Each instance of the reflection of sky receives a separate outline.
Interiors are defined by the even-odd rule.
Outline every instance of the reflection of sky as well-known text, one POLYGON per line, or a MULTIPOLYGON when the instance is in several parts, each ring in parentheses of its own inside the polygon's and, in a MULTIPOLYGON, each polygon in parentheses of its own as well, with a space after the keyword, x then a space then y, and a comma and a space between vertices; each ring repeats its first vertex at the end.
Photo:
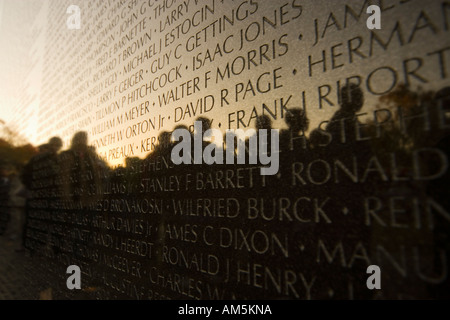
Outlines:
MULTIPOLYGON (((368 74, 381 67, 385 68, 374 74, 370 83, 375 90, 382 90, 390 86, 392 78, 388 67, 396 71, 397 83, 404 83, 404 60, 419 57, 424 64, 417 72, 423 78, 427 79, 429 83, 423 83, 414 77, 410 77, 413 90, 420 85, 426 89, 437 90, 447 83, 440 79, 438 57, 426 55, 431 52, 449 45, 450 38, 444 28, 445 22, 439 1, 413 1, 402 4, 398 1, 389 2, 394 6, 382 14, 382 30, 376 32, 384 40, 388 39, 396 22, 400 24, 405 44, 400 46, 395 35, 387 52, 376 44, 372 58, 370 55, 370 32, 365 25, 367 15, 363 12, 358 23, 348 14, 347 26, 345 22, 345 7, 343 1, 296 1, 304 6, 300 19, 293 20, 275 30, 271 29, 263 36, 228 55, 216 58, 214 62, 196 71, 181 69, 182 78, 175 83, 179 84, 197 76, 203 79, 206 70, 210 70, 213 77, 217 67, 221 68, 240 54, 245 58, 251 50, 259 50, 262 45, 277 42, 281 35, 287 34, 289 53, 270 62, 265 62, 216 85, 212 81, 208 83, 208 89, 202 89, 197 93, 163 107, 151 106, 162 92, 167 92, 168 86, 120 110, 121 114, 148 100, 150 104, 150 114, 139 118, 165 117, 165 130, 171 130, 178 124, 190 125, 197 116, 175 123, 174 109, 185 110, 187 104, 212 94, 216 99, 213 111, 201 115, 213 119, 213 126, 222 125, 221 129, 227 128, 230 113, 235 115, 233 125, 237 123, 237 110, 243 110, 247 113, 243 121, 247 123, 254 106, 259 113, 264 102, 273 112, 275 100, 279 110, 280 98, 286 100, 292 95, 288 108, 303 107, 302 91, 304 91, 311 131, 322 121, 329 119, 338 108, 337 97, 337 82, 344 83, 346 78, 357 75, 362 77, 365 100, 363 111, 368 112, 378 104, 378 97, 367 92, 366 82, 368 74), (250 92, 244 99, 223 107, 219 105, 221 90, 228 89, 231 96, 238 82, 246 85, 250 79, 254 87, 259 74, 270 72, 279 67, 283 87, 266 93, 253 96, 250 92), (326 53, 328 72, 322 72, 320 64, 313 68, 313 78, 308 75, 308 56, 312 55, 312 60, 319 60, 323 49, 326 53), (329 85, 332 91, 328 97, 334 106, 325 105, 319 110, 318 101, 319 86, 329 85), (328 27, 323 37, 315 46, 315 18, 322 34, 331 11, 335 17, 338 25, 328 27), (363 40, 359 50, 366 58, 354 55, 350 63, 349 41, 359 36, 363 40), (418 24, 421 28, 414 36, 411 42, 407 44, 422 9, 429 19, 421 19, 418 24), (344 67, 331 70, 331 49, 335 45, 336 62, 344 67)), ((104 134, 125 130, 129 124, 119 125, 101 135, 93 136, 92 131, 94 126, 116 118, 117 114, 107 116, 100 120, 95 119, 95 112, 108 106, 92 107, 92 112, 85 117, 88 125, 76 122, 74 130, 66 130, 70 123, 60 129, 56 124, 76 111, 64 105, 65 99, 43 97, 38 81, 42 71, 37 63, 32 74, 27 73, 30 63, 29 50, 35 61, 41 61, 40 57, 49 41, 31 36, 37 34, 36 29, 23 21, 28 16, 21 11, 25 1, 21 0, 19 5, 16 1, 7 1, 4 8, 9 13, 3 16, 2 45, 0 64, 1 71, 0 86, 0 117, 16 123, 31 142, 43 143, 52 135, 59 135, 68 143, 74 131, 85 130, 89 132, 91 143, 104 134), (33 100, 28 99, 35 94, 37 98, 33 100), (4 46, 5 41, 11 45, 4 46)), ((262 15, 268 18, 274 17, 274 9, 280 11, 278 2, 259 1, 258 17, 252 16, 239 24, 234 32, 229 30, 204 43, 194 52, 184 52, 183 57, 174 63, 191 66, 193 55, 199 53, 205 54, 207 49, 214 51, 216 44, 221 43, 232 33, 238 39, 240 30, 254 22, 262 23, 262 15)), ((61 49, 69 47, 68 53, 83 49, 76 41, 77 37, 63 27, 59 30, 51 30, 52 34, 60 34, 61 38, 52 42, 54 47, 61 49)), ((52 84, 56 92, 63 86, 68 92, 73 79, 63 68, 59 71, 49 70, 57 73, 59 79, 52 84)), ((148 134, 128 139, 123 143, 117 143, 118 148, 131 143, 140 150, 142 139, 158 135, 158 130, 148 134)), ((348 1, 350 7, 358 14, 361 9, 362 1, 348 1)), ((52 65, 55 69, 61 66, 62 57, 52 52, 55 59, 52 65)), ((86 69, 95 70, 95 61, 88 61, 82 66, 86 69)), ((282 118, 273 122, 275 128, 286 127, 282 118)), ((297 13, 289 6, 282 9, 289 11, 287 19, 297 13)), ((144 74, 144 83, 161 73, 153 75, 144 74)), ((186 38, 182 38, 169 48, 186 43, 186 38)), ((83 106, 94 102, 95 97, 83 100, 83 106)), ((234 4, 224 5, 224 12, 229 12, 234 4)), ((43 18, 38 14, 36 26, 42 25, 43 18)), ((97 150, 101 153, 109 151, 109 146, 97 150)), ((120 73, 116 83, 126 79, 120 73)), ((119 64, 115 70, 122 70, 124 64, 119 64)), ((233 39, 235 48, 239 46, 239 42, 233 39)), ((411 61, 410 68, 415 69, 415 62, 411 61)), ((63 65, 67 70, 70 60, 63 65)), ((57 7, 64 9, 60 1, 57 7)), ((137 156, 146 156, 138 151, 137 156)))
POLYGON ((0 54, 0 119, 4 119, 11 128, 27 140, 36 143, 36 133, 37 127, 36 114, 39 109, 39 102, 37 98, 41 87, 39 82, 41 77, 39 68, 31 68, 35 60, 31 57, 35 52, 35 27, 38 20, 42 25, 43 19, 39 14, 39 9, 46 1, 20 0, 16 1, 10 0, 0 0, 0 45, 1 49, 0 54))

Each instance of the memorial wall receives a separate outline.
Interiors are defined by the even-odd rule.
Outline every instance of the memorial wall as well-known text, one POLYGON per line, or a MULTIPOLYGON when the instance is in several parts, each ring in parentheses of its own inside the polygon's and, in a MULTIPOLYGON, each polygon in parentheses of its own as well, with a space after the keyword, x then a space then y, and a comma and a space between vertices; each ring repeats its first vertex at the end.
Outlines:
POLYGON ((26 180, 31 196, 27 201, 25 245, 36 266, 36 276, 52 289, 55 298, 128 299, 420 299, 449 298, 450 210, 449 195, 450 69, 450 1, 440 0, 345 0, 341 1, 309 0, 197 0, 59 1, 43 2, 33 59, 41 66, 36 123, 37 141, 44 143, 56 135, 64 142, 59 151, 56 139, 27 165, 26 180), (69 290, 66 285, 68 265, 78 265, 81 270, 81 290, 69 290), (367 267, 376 265, 381 272, 381 289, 369 289, 367 267), (369 28, 372 15, 366 11, 371 4, 380 7, 380 29, 369 28), (179 153, 183 163, 174 158, 174 151, 189 141, 193 143, 179 153), (181 141, 171 134, 175 130, 186 133, 181 141), (254 147, 259 147, 257 161, 251 161, 254 147), (79 28, 69 28, 77 23, 76 15, 80 13, 79 28), (247 134, 242 144, 238 144, 240 134, 247 134), (276 171, 265 171, 269 165, 276 171))

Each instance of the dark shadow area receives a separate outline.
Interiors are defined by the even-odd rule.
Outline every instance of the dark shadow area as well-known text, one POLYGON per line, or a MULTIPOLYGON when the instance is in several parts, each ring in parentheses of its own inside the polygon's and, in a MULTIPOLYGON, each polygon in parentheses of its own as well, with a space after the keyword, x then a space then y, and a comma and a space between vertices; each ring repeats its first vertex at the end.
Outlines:
MULTIPOLYGON (((241 139, 241 146, 237 134, 221 135, 222 142, 201 140, 195 145, 198 134, 204 135, 212 128, 210 118, 198 118, 202 125, 200 132, 181 125, 173 129, 188 132, 182 140, 174 141, 170 131, 161 132, 153 152, 144 159, 127 157, 125 166, 111 169, 88 144, 87 133, 79 132, 74 135, 70 149, 60 153, 61 139, 53 138, 21 168, 22 176, 2 168, 0 182, 0 232, 22 229, 21 209, 26 220, 23 236, 23 245, 41 270, 49 270, 36 275, 52 289, 53 299, 243 299, 334 299, 416 299, 450 298, 448 271, 450 211, 448 182, 450 87, 436 92, 414 92, 403 86, 380 98, 378 106, 372 110, 364 108, 364 93, 357 85, 350 84, 342 89, 339 108, 329 120, 324 121, 316 128, 310 128, 308 114, 301 108, 292 108, 283 116, 287 127, 271 137, 272 120, 267 114, 256 117, 254 133, 241 139), (280 165, 276 175, 260 175, 261 163, 251 163, 251 154, 261 157, 261 148, 273 157, 275 151, 280 165), (382 268, 383 291, 367 290, 367 266, 376 264, 382 268), (66 286, 66 267, 76 265, 82 269, 83 289, 70 291, 66 286), (180 156, 187 156, 191 164, 173 164, 172 150, 188 140, 192 143, 180 156), (199 151, 223 159, 223 163, 195 164, 196 155, 199 151), (279 148, 274 148, 274 137, 279 138, 279 148), (307 285, 314 286, 313 291, 304 290, 307 285)), ((12 234, 22 238, 22 231, 12 234)))

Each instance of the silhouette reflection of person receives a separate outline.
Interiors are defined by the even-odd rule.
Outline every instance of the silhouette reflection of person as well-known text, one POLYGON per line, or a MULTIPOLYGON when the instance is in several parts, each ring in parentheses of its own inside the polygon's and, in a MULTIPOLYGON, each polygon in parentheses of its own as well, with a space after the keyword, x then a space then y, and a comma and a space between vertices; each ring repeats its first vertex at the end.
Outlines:
POLYGON ((309 121, 304 110, 299 108, 294 108, 286 112, 285 118, 285 122, 289 128, 286 130, 282 130, 280 136, 281 150, 294 150, 294 146, 300 141, 300 148, 305 149, 307 144, 305 133, 308 129, 309 125, 309 121))
MULTIPOLYGON (((39 171, 45 173, 44 179, 50 184, 45 187, 53 190, 56 192, 45 199, 50 201, 59 199, 58 193, 58 187, 56 183, 58 177, 60 173, 58 159, 58 153, 62 146, 62 140, 58 137, 52 137, 47 144, 41 145, 39 148, 39 153, 30 159, 30 160, 23 170, 21 179, 28 191, 28 195, 26 203, 24 229, 28 229, 30 210, 33 210, 30 205, 31 201, 38 199, 37 192, 40 188, 38 182, 39 178, 34 177, 39 171)), ((33 248, 26 246, 26 231, 23 234, 23 243, 26 248, 34 252, 33 248)), ((47 234, 47 239, 50 243, 51 234, 47 234)))
MULTIPOLYGON (((257 149, 260 152, 265 152, 269 154, 271 153, 271 149, 272 143, 271 136, 272 122, 270 118, 266 115, 261 115, 256 118, 255 124, 258 144, 257 149), (265 133, 266 137, 267 138, 262 138, 261 133, 265 133)), ((256 150, 248 150, 251 152, 256 152, 256 150)))
POLYGON ((86 196, 87 191, 95 184, 99 183, 98 178, 99 174, 97 158, 98 158, 94 150, 88 146, 88 137, 86 132, 78 132, 73 137, 70 149, 61 153, 60 157, 61 171, 63 175, 64 196, 67 200, 71 200, 84 206, 88 204, 90 199, 86 196))
POLYGON ((355 133, 357 117, 356 116, 363 106, 364 99, 364 95, 360 87, 351 83, 341 89, 341 108, 334 114, 326 128, 326 130, 332 134, 334 143, 340 142, 352 144, 355 140, 355 133))
POLYGON ((3 235, 7 228, 10 217, 9 199, 10 185, 10 179, 9 179, 6 166, 1 165, 0 168, 0 235, 3 235))
POLYGON ((22 249, 22 241, 25 212, 26 190, 24 186, 20 180, 19 175, 15 167, 9 177, 10 183, 9 197, 10 217, 9 238, 15 242, 15 250, 17 251, 22 249))

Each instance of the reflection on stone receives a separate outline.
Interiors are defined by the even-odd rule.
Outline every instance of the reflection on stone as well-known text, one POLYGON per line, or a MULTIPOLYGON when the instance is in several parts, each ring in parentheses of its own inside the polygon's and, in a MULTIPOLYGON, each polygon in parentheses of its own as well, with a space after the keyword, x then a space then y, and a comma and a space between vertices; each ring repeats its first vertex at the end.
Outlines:
MULTIPOLYGON (((448 190, 442 185, 448 181, 448 147, 439 140, 446 140, 449 130, 439 130, 438 124, 448 107, 446 88, 435 94, 426 93, 423 98, 401 86, 391 95, 379 99, 389 117, 362 122, 355 116, 363 106, 365 98, 357 85, 342 88, 342 106, 322 129, 311 130, 328 139, 326 144, 320 144, 313 134, 308 138, 305 134, 309 121, 303 109, 290 109, 285 118, 288 128, 281 133, 280 172, 275 176, 259 176, 259 164, 174 165, 169 155, 177 142, 171 142, 169 132, 160 133, 161 142, 146 159, 129 158, 125 167, 110 168, 86 145, 86 133, 80 132, 74 136, 71 148, 56 158, 53 151, 45 150, 32 161, 32 195, 27 206, 26 247, 34 254, 42 255, 61 269, 68 262, 82 266, 85 286, 96 289, 87 295, 92 298, 126 298, 137 299, 163 297, 203 299, 252 298, 329 298, 329 289, 335 298, 397 298, 406 293, 414 298, 446 297, 449 215, 448 210, 448 190), (365 269, 374 263, 383 269, 383 282, 391 284, 386 294, 367 290, 365 283, 365 269), (396 117, 390 100, 412 97, 421 104, 401 109, 402 120, 396 117), (422 106, 427 105, 426 116, 422 106)), ((257 129, 271 128, 270 118, 266 116, 255 119, 257 129)), ((211 120, 200 118, 208 127, 211 120)))
MULTIPOLYGON (((444 1, 430 3, 395 1, 388 7, 382 5, 382 30, 366 29, 366 2, 289 1, 285 4, 254 1, 224 2, 213 0, 202 2, 176 1, 107 4, 89 11, 90 4, 81 5, 82 12, 88 12, 80 31, 55 31, 55 22, 47 21, 51 36, 41 58, 46 69, 43 77, 41 99, 53 111, 40 115, 38 141, 48 141, 25 167, 21 178, 28 191, 24 245, 53 298, 126 299, 435 299, 449 298, 450 211, 449 177, 450 89, 448 81, 448 25, 450 6, 444 1), (69 264, 82 268, 82 290, 74 293, 62 287, 69 264), (252 161, 254 145, 280 160, 274 175, 261 174, 267 163, 252 161), (369 290, 366 285, 368 265, 379 265, 382 276, 382 290, 369 290), (51 48, 63 44, 70 34, 76 47, 64 57, 51 55, 51 48), (208 162, 196 159, 199 150, 224 161, 208 162), (273 135, 263 139, 261 133, 278 128, 279 144, 273 135), (199 139, 211 128, 216 139, 199 139), (173 149, 186 161, 173 161, 173 149), (237 129, 252 133, 242 139, 237 129), (172 132, 183 132, 182 140, 172 132)), ((0 207, 0 232, 7 222, 4 207, 0 207)), ((43 9, 49 16, 59 6, 43 9)), ((6 193, 2 179, 1 197, 7 199, 6 193)))

